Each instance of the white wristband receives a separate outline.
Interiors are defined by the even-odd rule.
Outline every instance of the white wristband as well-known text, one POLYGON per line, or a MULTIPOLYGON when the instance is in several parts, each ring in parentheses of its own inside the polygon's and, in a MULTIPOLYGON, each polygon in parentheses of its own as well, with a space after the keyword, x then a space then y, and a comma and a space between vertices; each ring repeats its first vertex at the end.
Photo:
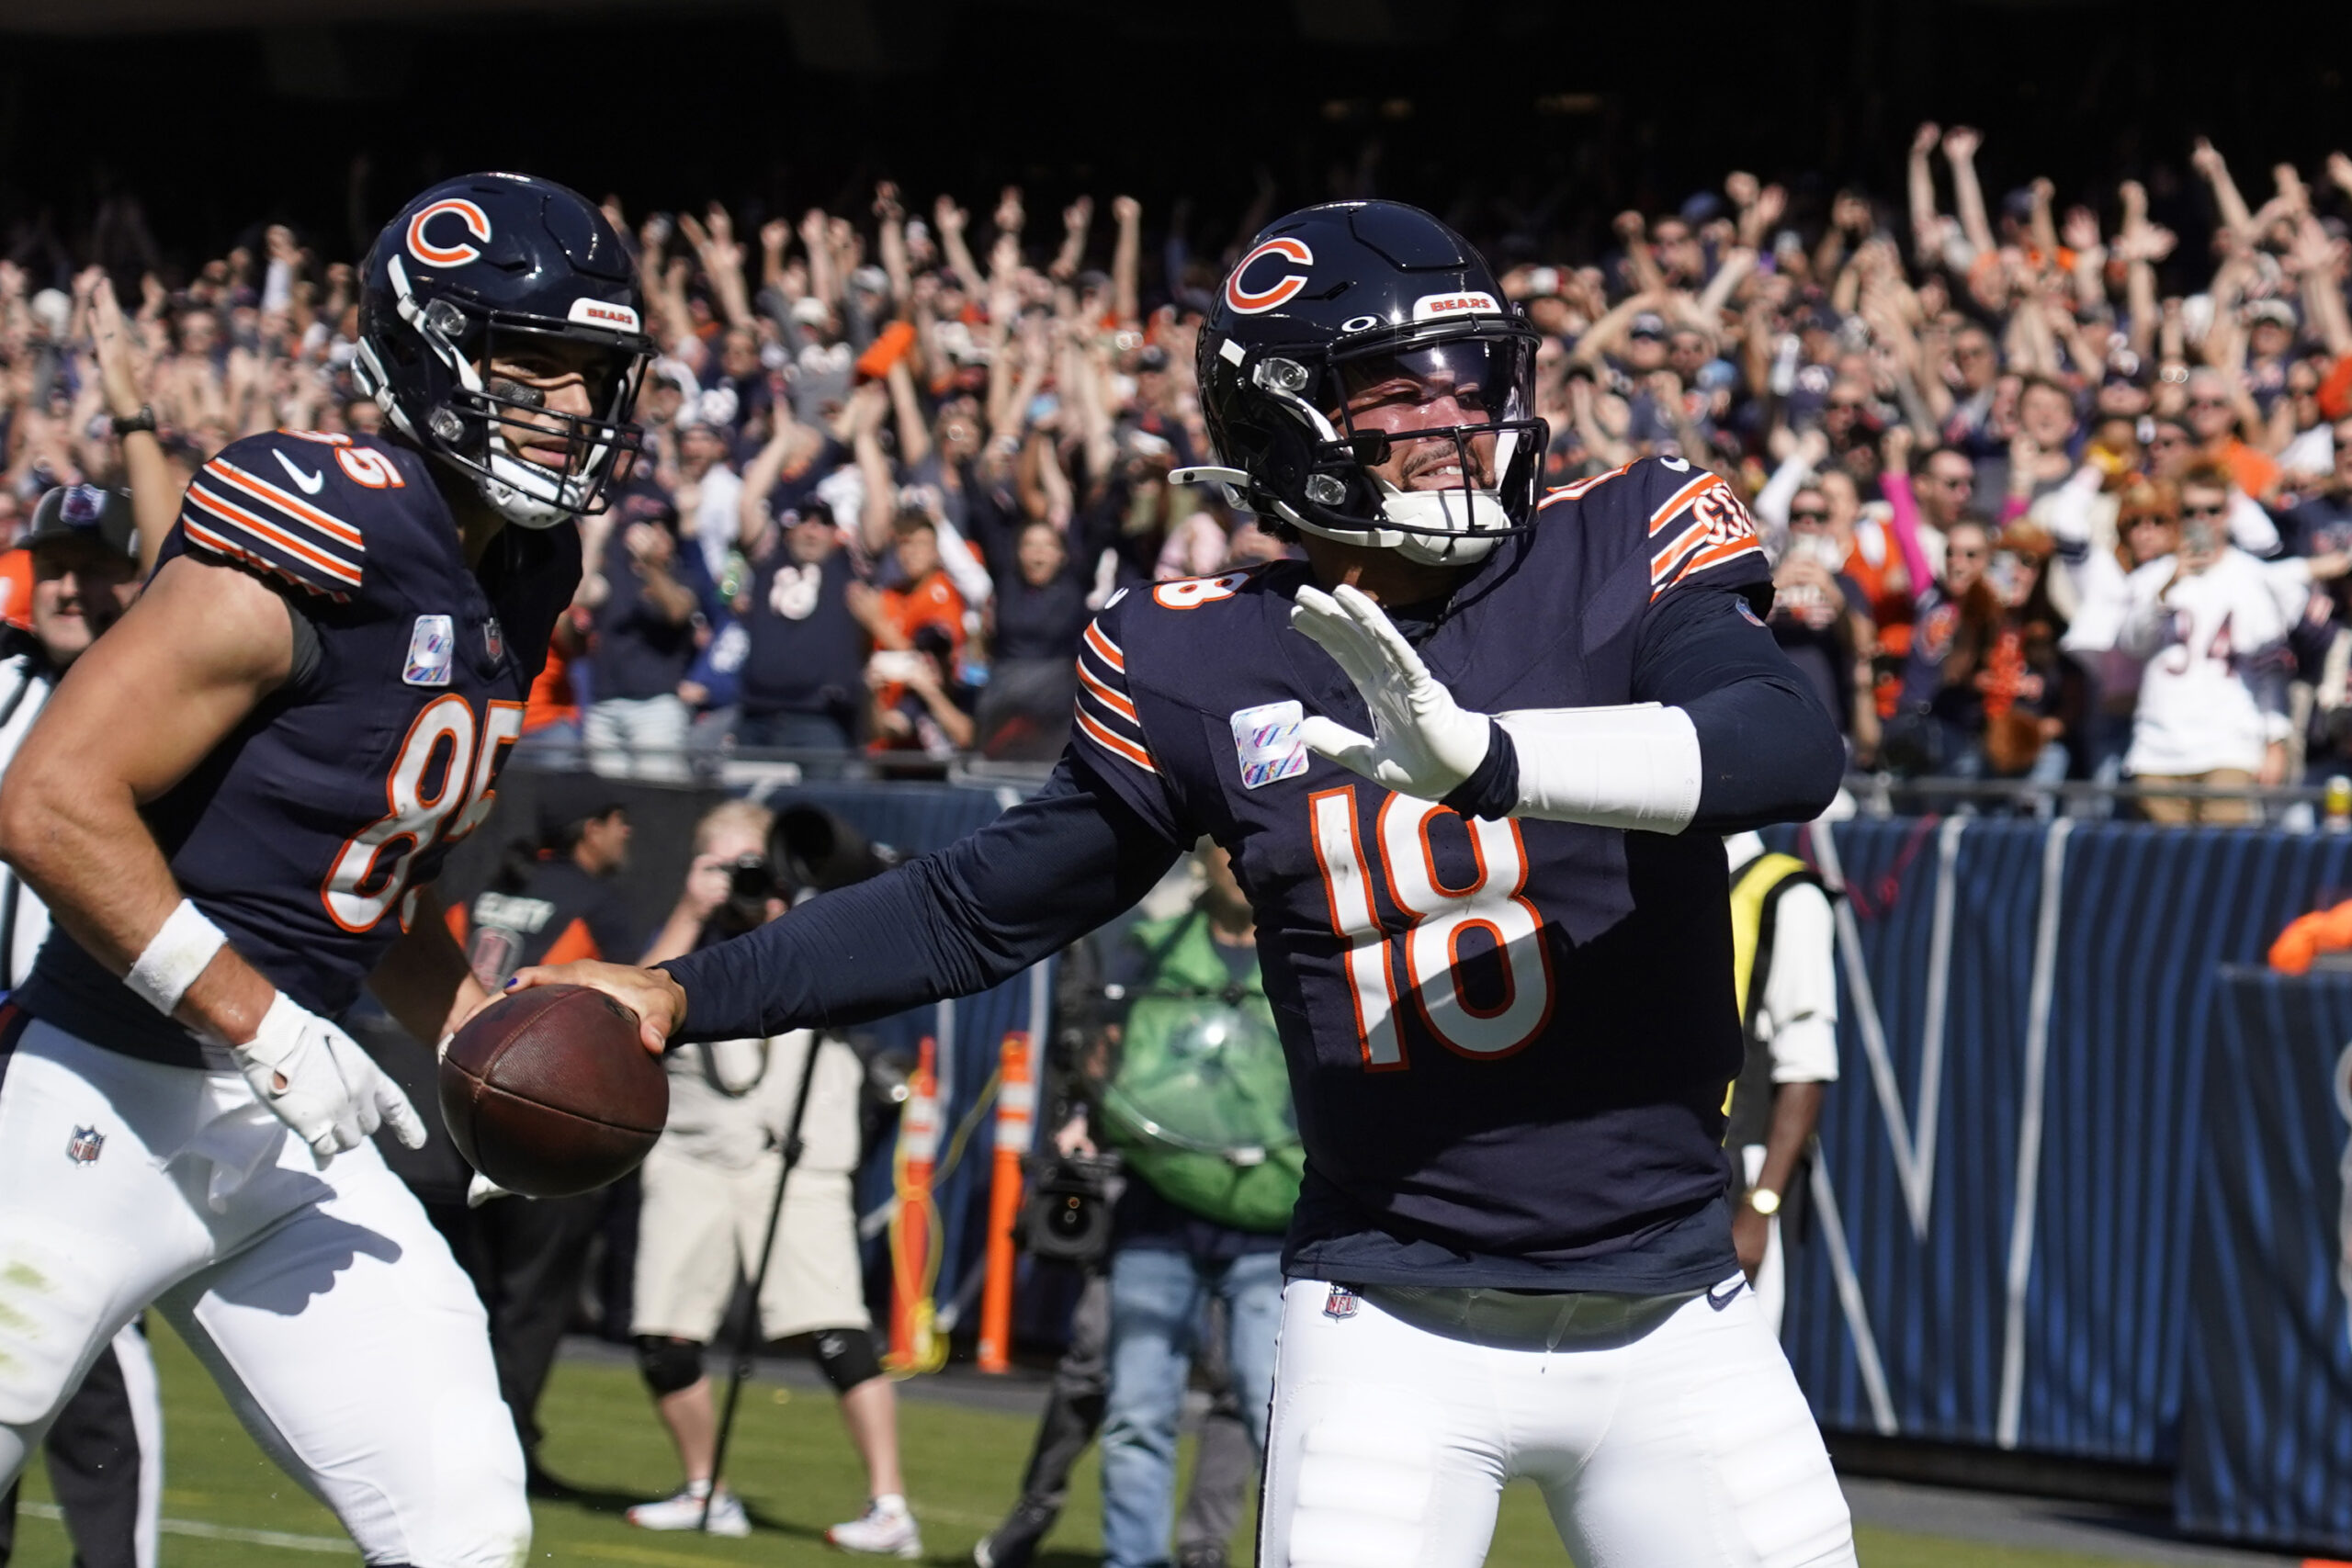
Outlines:
POLYGON ((164 922, 125 976, 128 987, 167 1018, 175 1012, 186 992, 226 942, 225 935, 188 900, 184 897, 164 922))
POLYGON ((1493 716, 1496 723, 1510 736, 1518 755, 1520 788, 1515 816, 1675 834, 1689 825, 1696 812, 1702 774, 1696 727, 1681 708, 1647 704, 1621 706, 1521 711, 1493 716))

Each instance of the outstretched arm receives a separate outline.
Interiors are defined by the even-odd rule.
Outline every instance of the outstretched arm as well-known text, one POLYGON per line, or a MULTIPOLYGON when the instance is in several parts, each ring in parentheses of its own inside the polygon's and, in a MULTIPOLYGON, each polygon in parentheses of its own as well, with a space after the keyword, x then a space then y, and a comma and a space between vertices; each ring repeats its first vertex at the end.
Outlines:
POLYGON ((596 963, 525 969, 515 984, 580 983, 595 986, 639 1012, 648 1037, 701 1041, 768 1036, 792 1028, 842 1026, 875 1019, 944 998, 972 994, 1006 980, 1130 907, 1162 876, 1182 852, 1068 754, 1043 791, 978 832, 875 880, 822 896, 749 934, 646 970, 596 963))

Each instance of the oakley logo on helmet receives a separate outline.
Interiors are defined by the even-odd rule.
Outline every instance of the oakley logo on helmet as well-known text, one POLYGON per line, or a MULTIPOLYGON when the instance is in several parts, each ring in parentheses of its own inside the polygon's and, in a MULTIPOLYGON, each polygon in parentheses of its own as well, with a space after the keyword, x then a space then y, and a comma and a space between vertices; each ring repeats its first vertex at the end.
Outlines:
POLYGON ((1232 310, 1242 314, 1258 314, 1274 310, 1298 294, 1310 279, 1303 273, 1284 273, 1272 287, 1255 293, 1245 288, 1244 278, 1253 265, 1265 257, 1277 255, 1302 265, 1313 265, 1314 254, 1305 243, 1291 237, 1279 237, 1261 243, 1242 258, 1229 276, 1226 288, 1226 301, 1232 310))
POLYGON ((426 225, 442 213, 455 215, 475 240, 486 243, 492 237, 490 220, 480 206, 463 198, 447 198, 435 202, 418 211, 409 223, 406 238, 407 248, 418 260, 435 267, 453 267, 472 262, 481 254, 481 249, 461 241, 452 246, 436 246, 426 237, 426 225))
POLYGON ((573 300, 567 316, 571 321, 634 333, 640 330, 639 317, 633 308, 583 298, 573 300))
POLYGON ((1421 297, 1413 306, 1411 319, 1417 321, 1467 313, 1500 313, 1500 307, 1491 295, 1477 290, 1459 293, 1421 297))

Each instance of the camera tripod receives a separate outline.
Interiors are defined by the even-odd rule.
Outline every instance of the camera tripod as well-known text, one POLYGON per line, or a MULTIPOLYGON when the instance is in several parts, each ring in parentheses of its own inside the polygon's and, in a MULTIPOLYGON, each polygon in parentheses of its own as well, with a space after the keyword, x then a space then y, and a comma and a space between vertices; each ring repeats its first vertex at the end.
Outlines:
POLYGON ((812 1032, 801 1066, 782 1149, 782 1164, 771 1203, 756 1270, 751 1280, 750 1306, 737 1335, 729 1382, 715 1438, 709 1489, 706 1493, 697 1529, 707 1534, 724 1468, 724 1461, 743 1384, 751 1374, 762 1331, 761 1296, 773 1259, 784 1201, 790 1178, 805 1149, 802 1127, 820 1055, 825 1044, 823 1034, 812 1032))

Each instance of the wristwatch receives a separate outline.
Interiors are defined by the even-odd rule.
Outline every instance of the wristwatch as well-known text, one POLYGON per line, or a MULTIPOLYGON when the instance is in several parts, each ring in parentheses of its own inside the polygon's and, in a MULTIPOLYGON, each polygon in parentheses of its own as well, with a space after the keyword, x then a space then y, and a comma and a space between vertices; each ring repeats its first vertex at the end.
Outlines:
POLYGON ((119 415, 111 416, 110 423, 114 434, 119 438, 132 433, 143 431, 152 434, 157 431, 156 416, 151 405, 142 404, 137 413, 127 418, 119 415))
POLYGON ((1781 1194, 1768 1188, 1758 1187, 1750 1190, 1747 1199, 1747 1205, 1757 1213, 1769 1217, 1777 1213, 1781 1204, 1781 1194))

